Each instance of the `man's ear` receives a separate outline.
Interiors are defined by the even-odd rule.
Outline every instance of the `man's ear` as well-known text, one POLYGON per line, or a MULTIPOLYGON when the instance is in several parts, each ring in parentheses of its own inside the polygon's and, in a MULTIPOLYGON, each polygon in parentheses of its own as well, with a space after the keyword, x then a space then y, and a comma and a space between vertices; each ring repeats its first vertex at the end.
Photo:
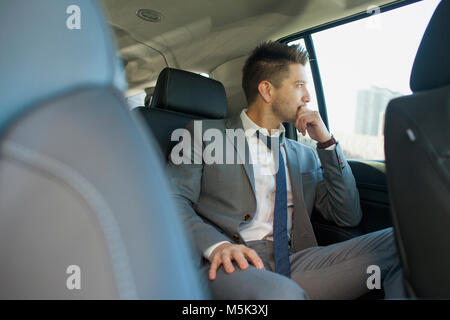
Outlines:
POLYGON ((268 103, 272 102, 273 94, 273 87, 271 83, 267 81, 263 80, 265 81, 261 81, 258 85, 258 90, 263 100, 267 103, 268 103))

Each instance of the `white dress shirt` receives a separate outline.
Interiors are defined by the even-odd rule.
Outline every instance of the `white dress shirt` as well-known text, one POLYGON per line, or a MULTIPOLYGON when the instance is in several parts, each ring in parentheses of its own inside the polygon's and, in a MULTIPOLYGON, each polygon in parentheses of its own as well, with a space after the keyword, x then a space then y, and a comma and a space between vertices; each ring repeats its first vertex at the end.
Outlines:
MULTIPOLYGON (((247 109, 244 109, 240 115, 248 144, 251 159, 252 159, 255 183, 256 211, 253 216, 252 220, 241 228, 240 234, 244 241, 263 240, 261 239, 273 240, 273 225, 276 184, 275 165, 274 155, 264 142, 256 136, 255 132, 259 131, 266 136, 270 136, 267 129, 260 127, 249 118, 246 113, 247 109)), ((288 235, 290 234, 293 205, 293 199, 291 186, 288 169, 286 163, 286 155, 283 143, 281 150, 284 158, 287 186, 288 221, 287 224, 288 235)), ((209 256, 216 247, 225 242, 225 241, 216 244, 208 248, 204 253, 205 258, 209 259, 209 256)), ((271 136, 277 137, 286 130, 281 124, 279 130, 271 136)))
MULTIPOLYGON (((251 241, 264 239, 273 241, 273 226, 276 186, 276 163, 272 152, 263 141, 256 136, 255 132, 258 131, 267 136, 276 137, 285 132, 285 128, 280 124, 279 130, 270 135, 267 129, 260 127, 251 120, 246 113, 248 109, 244 109, 240 115, 248 144, 251 159, 252 159, 255 183, 256 211, 253 216, 253 219, 248 223, 243 225, 240 231, 240 235, 246 242, 251 241)), ((292 221, 293 203, 293 198, 289 171, 286 161, 286 154, 283 142, 281 148, 284 159, 287 187, 287 204, 288 208, 287 225, 288 238, 290 239, 292 221)), ((228 241, 222 241, 211 246, 203 253, 205 258, 208 259, 215 248, 228 241)), ((335 145, 326 149, 334 149, 335 145)))

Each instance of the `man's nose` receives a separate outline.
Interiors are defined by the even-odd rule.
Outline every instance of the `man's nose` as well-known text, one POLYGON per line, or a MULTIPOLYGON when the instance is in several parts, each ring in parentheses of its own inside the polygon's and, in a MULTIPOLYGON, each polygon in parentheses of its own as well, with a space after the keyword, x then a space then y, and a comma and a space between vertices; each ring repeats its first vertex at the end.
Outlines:
POLYGON ((310 96, 309 92, 305 87, 304 92, 304 93, 302 97, 302 102, 305 103, 309 103, 311 99, 310 96))

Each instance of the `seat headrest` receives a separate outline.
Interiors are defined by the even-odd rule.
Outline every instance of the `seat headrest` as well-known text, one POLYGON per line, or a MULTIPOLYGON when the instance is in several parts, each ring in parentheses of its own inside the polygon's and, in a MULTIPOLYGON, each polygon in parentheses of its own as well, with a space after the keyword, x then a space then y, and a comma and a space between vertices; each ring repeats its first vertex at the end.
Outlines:
POLYGON ((0 55, 0 87, 2 88, 0 116, 0 131, 9 120, 32 105, 59 95, 77 88, 91 86, 111 86, 121 89, 125 88, 126 84, 121 63, 116 56, 110 33, 105 23, 99 6, 96 1, 86 0, 41 0, 37 1, 22 0, 2 1, 0 5, 0 41, 2 48, 0 55), (78 21, 80 29, 72 28, 78 26, 78 21))
POLYGON ((227 113, 227 99, 223 85, 219 82, 191 72, 170 68, 165 68, 159 75, 152 101, 151 107, 164 109, 215 119, 222 119, 226 117, 227 113))
POLYGON ((434 89, 450 84, 450 1, 446 0, 442 0, 435 11, 424 34, 415 59, 410 80, 410 87, 413 92, 434 89))

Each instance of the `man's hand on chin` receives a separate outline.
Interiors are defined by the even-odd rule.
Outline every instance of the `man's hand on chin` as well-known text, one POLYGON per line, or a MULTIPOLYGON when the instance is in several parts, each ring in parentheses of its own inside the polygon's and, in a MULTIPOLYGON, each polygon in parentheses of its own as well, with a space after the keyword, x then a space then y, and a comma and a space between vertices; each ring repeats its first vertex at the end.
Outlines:
POLYGON ((298 130, 304 137, 307 132, 312 139, 320 143, 326 142, 331 139, 331 135, 322 120, 319 111, 314 111, 305 106, 303 106, 298 108, 297 113, 297 118, 295 124, 295 126, 298 130))

